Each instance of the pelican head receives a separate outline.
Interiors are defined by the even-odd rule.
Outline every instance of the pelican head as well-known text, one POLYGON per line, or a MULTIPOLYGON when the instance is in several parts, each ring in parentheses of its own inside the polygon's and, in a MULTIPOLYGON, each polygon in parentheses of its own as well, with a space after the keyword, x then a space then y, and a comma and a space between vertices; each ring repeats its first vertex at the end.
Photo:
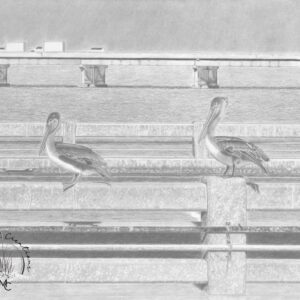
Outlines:
POLYGON ((210 111, 199 138, 198 143, 205 137, 208 131, 210 125, 215 121, 219 121, 223 116, 226 110, 226 108, 228 104, 228 98, 224 97, 216 97, 211 101, 210 110, 210 111))
POLYGON ((39 155, 41 155, 41 154, 45 148, 47 139, 48 139, 49 135, 50 135, 56 132, 60 125, 60 114, 57 112, 53 112, 49 114, 49 115, 46 122, 46 130, 44 135, 43 140, 40 147, 39 155))

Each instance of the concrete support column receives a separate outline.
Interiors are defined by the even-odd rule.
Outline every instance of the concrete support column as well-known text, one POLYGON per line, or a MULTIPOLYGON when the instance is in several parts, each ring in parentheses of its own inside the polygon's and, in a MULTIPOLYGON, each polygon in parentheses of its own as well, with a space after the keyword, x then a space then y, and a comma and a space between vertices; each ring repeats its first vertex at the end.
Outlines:
MULTIPOLYGON (((224 179, 219 177, 210 177, 207 182, 208 200, 208 207, 206 221, 206 226, 227 226, 229 221, 231 226, 241 225, 246 226, 246 203, 247 197, 245 180, 241 178, 224 179)), ((206 257, 208 268, 208 292, 212 295, 244 295, 246 288, 246 252, 232 252, 231 254, 227 252, 209 252, 206 257)), ((225 234, 209 234, 204 241, 209 244, 224 244, 228 243, 228 236, 232 244, 246 244, 246 234, 231 234, 230 236, 225 234)))
POLYGON ((85 87, 105 87, 107 86, 105 80, 106 70, 108 66, 106 65, 81 65, 80 67, 82 78, 82 85, 85 87))
POLYGON ((217 66, 195 66, 193 67, 194 73, 194 87, 199 88, 217 88, 219 87, 217 81, 217 71, 219 67, 217 66))
POLYGON ((7 75, 9 66, 11 65, 7 64, 0 64, 0 86, 9 86, 8 79, 7 81, 8 76, 7 75))
POLYGON ((64 123, 63 141, 65 143, 75 143, 76 141, 76 129, 77 125, 76 121, 70 120, 64 123))

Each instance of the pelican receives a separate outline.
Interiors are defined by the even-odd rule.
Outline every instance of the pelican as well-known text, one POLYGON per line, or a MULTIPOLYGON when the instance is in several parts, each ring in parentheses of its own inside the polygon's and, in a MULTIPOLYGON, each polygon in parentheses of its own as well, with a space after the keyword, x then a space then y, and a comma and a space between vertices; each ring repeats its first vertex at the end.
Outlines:
MULTIPOLYGON (((205 139, 206 146, 210 154, 217 160, 227 166, 223 175, 224 177, 231 168, 232 168, 231 176, 234 176, 235 169, 236 165, 248 162, 256 164, 265 174, 269 174, 263 164, 263 162, 269 161, 269 157, 256 145, 236 137, 218 136, 214 136, 215 130, 217 125, 224 115, 228 104, 228 99, 224 97, 215 97, 211 103, 209 115, 204 125, 198 141, 199 144, 201 140, 205 139)), ((255 189, 255 184, 247 183, 255 189)))
POLYGON ((75 144, 61 143, 56 143, 54 139, 56 133, 60 126, 60 114, 57 112, 53 112, 49 114, 46 123, 46 129, 40 148, 39 154, 40 156, 46 147, 46 152, 50 160, 57 165, 68 171, 71 171, 74 175, 71 182, 63 184, 63 191, 65 191, 76 184, 82 175, 88 175, 98 173, 103 179, 111 179, 108 171, 106 162, 96 153, 87 147, 75 144))

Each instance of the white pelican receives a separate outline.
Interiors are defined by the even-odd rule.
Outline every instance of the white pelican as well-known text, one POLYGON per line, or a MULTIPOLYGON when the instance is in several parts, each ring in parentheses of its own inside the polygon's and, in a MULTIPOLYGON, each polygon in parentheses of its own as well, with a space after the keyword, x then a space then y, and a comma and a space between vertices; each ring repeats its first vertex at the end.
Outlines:
POLYGON ((76 184, 81 176, 97 173, 104 179, 111 179, 108 171, 106 162, 96 153, 87 147, 75 144, 60 143, 56 143, 54 139, 56 133, 60 126, 60 114, 57 112, 52 112, 48 117, 46 123, 46 129, 43 140, 41 144, 39 154, 41 154, 46 147, 46 152, 50 160, 67 171, 71 171, 74 175, 71 182, 63 184, 63 191, 65 191, 76 184))

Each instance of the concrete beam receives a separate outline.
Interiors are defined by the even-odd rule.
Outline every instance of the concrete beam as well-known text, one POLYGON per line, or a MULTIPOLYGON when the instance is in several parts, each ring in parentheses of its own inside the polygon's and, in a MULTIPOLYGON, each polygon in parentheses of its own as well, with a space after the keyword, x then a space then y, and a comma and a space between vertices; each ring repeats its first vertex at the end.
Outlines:
POLYGON ((118 282, 116 283, 125 282, 194 282, 203 283, 207 282, 207 269, 205 260, 195 259, 130 259, 120 258, 118 259, 108 258, 42 258, 33 257, 31 260, 31 272, 25 276, 21 276, 15 282, 98 282, 118 282))
POLYGON ((0 182, 0 210, 20 210, 65 209, 77 209, 81 210, 88 209, 127 209, 140 210, 145 209, 156 210, 160 209, 202 211, 206 209, 206 186, 199 182, 130 182, 118 183, 114 182, 109 186, 100 183, 86 182, 81 182, 72 189, 62 193, 62 185, 58 182, 49 182, 30 182, 26 183, 22 182, 0 182))
MULTIPOLYGON (((43 300, 65 300, 67 296, 73 300, 95 300, 99 299, 108 300, 126 299, 135 300, 187 300, 198 300, 200 299, 207 300, 205 291, 200 290, 198 286, 191 283, 157 283, 153 284, 145 283, 101 283, 56 283, 50 282, 52 283, 15 283, 11 286, 12 290, 10 294, 3 289, 0 289, 0 297, 6 300, 24 299, 25 300, 39 300, 42 294, 43 300)), ((212 300, 224 300, 224 298, 220 298, 212 300)), ((234 299, 233 300, 243 300, 245 299, 234 299)))
POLYGON ((247 282, 282 282, 280 283, 287 282, 295 282, 300 283, 300 259, 247 259, 247 282))

